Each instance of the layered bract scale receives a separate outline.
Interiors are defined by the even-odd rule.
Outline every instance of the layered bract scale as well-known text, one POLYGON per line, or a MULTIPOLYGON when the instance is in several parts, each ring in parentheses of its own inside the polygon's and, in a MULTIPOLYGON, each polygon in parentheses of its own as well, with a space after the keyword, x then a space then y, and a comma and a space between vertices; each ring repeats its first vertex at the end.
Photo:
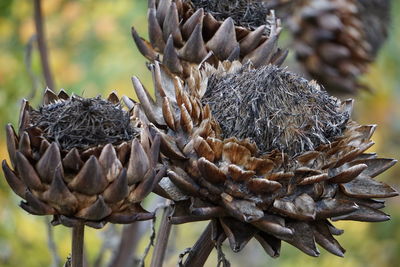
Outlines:
POLYGON ((292 14, 288 20, 289 27, 293 34, 293 42, 297 57, 310 75, 324 85, 328 91, 337 94, 355 94, 359 88, 367 87, 359 82, 360 76, 366 73, 371 62, 375 57, 379 48, 386 38, 389 18, 389 1, 364 0, 360 1, 350 0, 309 0, 305 1, 294 1, 291 10, 292 14))
POLYGON ((116 223, 129 223, 139 220, 150 219, 155 215, 144 210, 139 203, 153 190, 155 185, 166 171, 157 164, 159 149, 159 137, 151 138, 147 128, 128 112, 122 109, 115 93, 111 94, 107 100, 99 98, 86 99, 75 96, 68 96, 63 90, 57 95, 47 88, 44 97, 44 105, 37 110, 33 109, 25 99, 22 104, 17 134, 11 124, 6 125, 7 144, 12 168, 4 159, 2 166, 6 180, 15 193, 22 198, 21 207, 28 212, 35 215, 54 215, 53 224, 63 224, 69 227, 81 222, 91 227, 102 228, 107 222, 116 223), (127 128, 113 129, 114 122, 119 125, 123 120, 127 128), (107 109, 115 115, 121 113, 121 117, 109 116, 103 111, 107 109), (79 114, 72 114, 71 108, 78 110, 79 114))
MULTIPOLYGON (((274 257, 279 255, 281 239, 288 242, 310 255, 315 256, 319 255, 316 243, 336 255, 343 256, 344 250, 333 236, 342 232, 332 226, 329 220, 385 221, 391 218, 379 209, 384 207, 383 201, 377 199, 396 196, 397 192, 386 184, 376 181, 374 177, 392 166, 397 161, 390 159, 383 159, 365 151, 374 144, 370 139, 375 129, 375 125, 360 125, 350 120, 345 120, 341 131, 310 150, 303 150, 292 153, 275 149, 270 150, 267 145, 263 151, 258 148, 264 144, 253 142, 249 139, 239 139, 234 136, 224 136, 220 126, 224 122, 218 122, 213 115, 225 110, 213 110, 211 105, 203 103, 203 96, 207 94, 209 78, 213 75, 223 76, 236 75, 245 68, 252 68, 237 62, 222 62, 218 69, 206 64, 203 70, 198 71, 192 83, 184 82, 178 77, 170 73, 168 68, 156 62, 152 66, 153 79, 155 83, 156 99, 155 102, 137 79, 133 79, 135 90, 141 102, 136 111, 152 123, 151 132, 161 135, 161 150, 168 168, 168 178, 163 178, 155 191, 163 196, 174 200, 176 207, 171 219, 171 223, 182 223, 201 220, 214 220, 216 231, 223 231, 228 237, 231 247, 235 251, 240 251, 252 237, 256 237, 268 254, 274 257)), ((342 102, 334 98, 337 104, 334 113, 351 115, 352 100, 342 102)), ((285 71, 272 66, 267 66, 298 80, 317 92, 324 93, 315 82, 309 82, 285 71)), ((261 86, 270 86, 271 96, 276 89, 273 83, 261 86)), ((310 98, 309 105, 322 105, 310 98)), ((224 101, 233 101, 228 98, 224 101)))
POLYGON ((280 66, 288 52, 277 48, 277 40, 281 30, 279 21, 274 17, 273 12, 268 18, 268 23, 252 30, 241 26, 236 26, 232 18, 228 18, 223 21, 218 21, 209 13, 205 12, 203 8, 195 9, 190 1, 174 0, 159 1, 149 0, 148 18, 150 43, 141 38, 132 27, 132 33, 134 40, 140 52, 151 61, 157 60, 162 62, 171 72, 183 78, 192 77, 191 68, 205 61, 217 67, 220 62, 226 60, 231 61, 236 60, 243 62, 251 61, 256 67, 271 63, 280 66))

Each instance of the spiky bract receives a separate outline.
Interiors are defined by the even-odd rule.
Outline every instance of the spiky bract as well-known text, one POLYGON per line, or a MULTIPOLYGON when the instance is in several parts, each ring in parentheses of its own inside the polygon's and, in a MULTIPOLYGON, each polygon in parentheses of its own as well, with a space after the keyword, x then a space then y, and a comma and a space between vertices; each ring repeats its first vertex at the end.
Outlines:
MULTIPOLYGON (((184 84, 181 79, 169 73, 168 69, 156 62, 152 69, 156 92, 156 102, 152 99, 137 79, 133 79, 136 92, 141 102, 138 112, 155 125, 151 129, 153 134, 158 133, 161 137, 161 148, 165 163, 169 165, 168 177, 162 179, 155 191, 161 195, 174 200, 176 207, 171 219, 171 223, 182 223, 201 220, 214 220, 216 231, 222 231, 227 235, 232 249, 239 252, 253 236, 259 241, 268 254, 274 257, 279 256, 281 240, 288 242, 311 256, 318 256, 317 243, 335 255, 343 256, 345 250, 339 244, 332 235, 343 233, 332 226, 329 220, 384 221, 390 217, 380 210, 384 206, 383 201, 374 199, 397 196, 397 192, 389 186, 372 178, 392 166, 397 161, 390 159, 382 159, 365 151, 374 144, 370 139, 375 129, 375 125, 359 125, 349 119, 343 126, 343 130, 327 144, 321 144, 310 150, 304 151, 293 157, 279 150, 259 151, 259 144, 246 139, 239 139, 235 137, 223 138, 224 133, 213 115, 224 111, 212 110, 212 106, 202 103, 202 97, 207 94, 209 78, 212 74, 230 78, 229 74, 235 74, 244 67, 238 62, 227 62, 221 63, 218 70, 207 66, 184 84)), ((337 101, 337 114, 351 114, 352 101, 337 101)), ((324 103, 309 101, 318 107, 324 103)), ((307 86, 316 87, 315 83, 309 81, 307 86)), ((260 85, 260 87, 269 87, 268 82, 260 85)), ((298 86, 298 90, 304 90, 304 86, 298 86)), ((273 79, 266 80, 273 85, 273 79)), ((281 78, 291 78, 277 75, 281 78)), ((293 108, 293 112, 300 109, 293 108)))
POLYGON ((188 1, 176 0, 155 1, 149 0, 148 18, 150 43, 140 37, 132 27, 132 34, 139 51, 147 58, 152 61, 156 60, 160 61, 173 73, 183 78, 191 77, 192 66, 197 68, 199 64, 205 61, 215 66, 225 60, 246 62, 250 61, 256 67, 271 63, 279 66, 287 56, 287 51, 283 51, 277 48, 277 40, 281 29, 279 20, 272 14, 268 17, 266 25, 262 25, 253 30, 239 26, 235 26, 233 19, 229 17, 219 22, 211 13, 207 13, 203 8, 195 9, 188 1))
POLYGON ((63 224, 70 227, 82 222, 91 227, 102 228, 107 222, 118 223, 130 223, 137 220, 151 219, 155 215, 146 211, 140 206, 140 202, 152 191, 155 185, 166 170, 157 165, 160 138, 150 138, 147 127, 139 128, 135 118, 129 119, 131 114, 121 108, 118 98, 113 92, 107 100, 98 98, 86 99, 75 96, 69 97, 63 90, 57 95, 47 88, 44 98, 44 105, 37 110, 33 109, 25 99, 22 105, 18 135, 10 124, 6 126, 7 143, 12 169, 4 159, 2 166, 6 180, 15 193, 22 198, 21 207, 28 212, 35 215, 54 215, 53 224, 63 224), (112 129, 116 124, 124 127, 120 129, 112 129), (110 113, 118 116, 109 118, 110 113))

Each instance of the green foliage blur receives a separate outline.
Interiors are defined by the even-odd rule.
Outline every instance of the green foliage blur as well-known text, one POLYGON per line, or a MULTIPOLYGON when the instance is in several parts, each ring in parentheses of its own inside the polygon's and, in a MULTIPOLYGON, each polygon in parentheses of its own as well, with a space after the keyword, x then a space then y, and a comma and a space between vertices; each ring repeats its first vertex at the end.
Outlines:
MULTIPOLYGON (((147 7, 147 0, 89 0, 85 1, 71 0, 43 0, 43 4, 51 65, 56 83, 55 91, 63 88, 68 92, 91 97, 99 94, 106 95, 116 89, 119 96, 126 95, 135 98, 130 79, 135 74, 147 87, 151 88, 150 74, 146 67, 144 58, 138 52, 130 36, 130 29, 133 24, 141 36, 147 37, 146 11, 147 7)), ((347 251, 345 258, 339 258, 321 250, 320 258, 312 258, 285 243, 282 249, 281 257, 277 259, 268 258, 258 243, 252 241, 241 253, 233 254, 225 243, 223 249, 233 266, 340 266, 344 267, 369 266, 400 266, 400 196, 387 201, 386 212, 392 215, 392 221, 377 224, 369 223, 344 222, 334 223, 346 233, 338 238, 347 251)), ((35 46, 30 50, 28 44, 35 32, 32 1, 24 0, 0 0, 0 123, 1 127, 10 122, 15 125, 18 120, 19 104, 23 98, 29 99, 34 106, 39 104, 44 88, 38 52, 35 46), (29 54, 32 60, 27 60, 29 54)), ((372 150, 376 151, 383 157, 400 158, 400 56, 399 48, 400 38, 400 1, 393 1, 392 22, 390 37, 370 71, 363 79, 373 89, 373 93, 365 92, 356 97, 355 117, 361 124, 378 124, 378 128, 373 138, 376 143, 372 150)), ((46 218, 29 215, 18 207, 19 197, 12 193, 1 172, 0 177, 0 266, 51 266, 52 259, 48 248, 46 229, 46 218)), ((174 227, 165 266, 176 266, 179 252, 192 245, 205 226, 204 222, 174 227)), ((88 229, 86 233, 86 248, 89 262, 93 263, 99 252, 103 239, 104 230, 88 229)), ((58 253, 64 261, 70 252, 70 230, 58 225, 54 230, 58 253)), ((377 178, 389 183, 400 190, 400 164, 377 178)), ((3 129, 0 133, 0 159, 8 159, 3 129)), ((137 253, 141 256, 148 241, 148 231, 140 243, 137 253)), ((206 266, 216 266, 217 253, 213 252, 206 266)), ((154 208, 149 204, 148 209, 154 208)), ((110 258, 109 252, 105 257, 110 258)))

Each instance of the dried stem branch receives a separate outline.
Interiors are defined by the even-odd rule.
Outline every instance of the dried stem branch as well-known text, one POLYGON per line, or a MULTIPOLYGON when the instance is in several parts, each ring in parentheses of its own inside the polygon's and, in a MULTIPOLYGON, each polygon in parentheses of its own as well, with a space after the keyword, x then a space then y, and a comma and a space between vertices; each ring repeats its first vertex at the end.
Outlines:
POLYGON ((41 60, 41 64, 46 84, 46 86, 55 91, 55 86, 50 66, 49 62, 49 58, 47 46, 45 36, 45 32, 42 11, 41 4, 41 0, 34 0, 34 17, 36 30, 38 47, 41 60))
POLYGON ((59 255, 57 251, 57 247, 55 242, 54 239, 52 226, 49 218, 47 217, 46 216, 45 221, 47 233, 47 242, 49 249, 50 253, 52 256, 52 267, 56 267, 61 266, 61 260, 59 255))
POLYGON ((171 230, 171 226, 172 226, 169 220, 170 213, 172 212, 172 206, 171 206, 169 201, 168 200, 164 209, 160 225, 158 230, 158 234, 156 240, 155 247, 153 251, 151 265, 149 266, 154 267, 162 266, 166 252, 169 237, 171 230))
POLYGON ((78 223, 73 227, 72 232, 72 267, 83 267, 83 263, 84 259, 83 255, 84 245, 84 224, 82 223, 78 223))
POLYGON ((144 231, 141 226, 141 222, 136 222, 129 225, 125 225, 123 228, 119 245, 112 260, 110 262, 108 266, 111 267, 127 267, 134 266, 134 262, 136 257, 136 250, 139 242, 142 237, 144 231))
POLYGON ((213 249, 215 245, 214 241, 212 239, 212 223, 210 222, 197 241, 190 251, 188 256, 186 260, 182 266, 184 267, 197 266, 204 266, 204 265, 213 249))

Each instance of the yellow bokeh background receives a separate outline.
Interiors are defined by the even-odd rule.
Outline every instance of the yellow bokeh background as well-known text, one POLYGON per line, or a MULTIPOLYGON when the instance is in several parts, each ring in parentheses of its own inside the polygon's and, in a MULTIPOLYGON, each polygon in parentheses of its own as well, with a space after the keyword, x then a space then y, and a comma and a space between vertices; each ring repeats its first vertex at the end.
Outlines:
MULTIPOLYGON (((126 95, 135 98, 131 83, 131 76, 136 75, 148 88, 152 88, 150 74, 146 67, 145 61, 136 48, 130 36, 130 29, 133 24, 141 36, 147 37, 147 25, 146 18, 147 0, 89 0, 85 1, 71 0, 42 0, 51 63, 57 90, 63 88, 68 92, 91 97, 99 94, 106 95, 116 89, 119 96, 126 95)), ((312 258, 286 244, 282 248, 281 258, 271 260, 256 242, 251 241, 241 253, 232 253, 225 242, 223 249, 233 266, 336 266, 347 267, 370 266, 400 266, 400 197, 388 201, 385 211, 392 215, 392 220, 380 224, 351 222, 339 222, 334 224, 345 230, 345 234, 337 238, 347 250, 345 258, 338 258, 322 250, 320 258, 312 258)), ((24 0, 0 0, 0 123, 1 127, 10 122, 15 125, 18 119, 19 104, 23 98, 29 98, 34 91, 35 96, 29 99, 33 105, 39 105, 44 86, 37 49, 33 48, 31 69, 38 83, 33 82, 28 73, 25 58, 27 51, 27 44, 35 32, 32 1, 24 0)), ((373 89, 373 93, 363 92, 356 97, 355 118, 361 123, 379 125, 373 138, 376 143, 371 150, 376 151, 383 157, 400 158, 400 54, 399 50, 400 36, 400 5, 399 1, 392 1, 392 23, 389 38, 369 72, 362 79, 373 89)), ((51 266, 51 256, 47 245, 46 218, 29 215, 17 206, 20 199, 10 190, 1 172, 0 177, 0 266, 51 266)), ((188 225, 174 226, 165 266, 176 266, 178 254, 186 248, 192 246, 206 224, 201 222, 188 225)), ((104 239, 105 230, 87 229, 85 245, 90 265, 94 262, 104 239)), ((57 225, 54 230, 58 253, 64 261, 70 252, 70 230, 57 225)), ((377 178, 389 183, 399 190, 400 186, 400 166, 398 165, 377 178)), ((0 131, 0 159, 8 159, 4 131, 0 131)), ((137 252, 138 257, 142 254, 148 242, 149 232, 147 231, 140 243, 137 252)), ((205 266, 216 266, 217 256, 215 250, 205 266)), ((154 209, 154 196, 145 202, 148 209, 154 209)), ((108 251, 105 256, 106 261, 112 255, 108 251)), ((116 231, 120 231, 122 227, 116 225, 116 231)))

